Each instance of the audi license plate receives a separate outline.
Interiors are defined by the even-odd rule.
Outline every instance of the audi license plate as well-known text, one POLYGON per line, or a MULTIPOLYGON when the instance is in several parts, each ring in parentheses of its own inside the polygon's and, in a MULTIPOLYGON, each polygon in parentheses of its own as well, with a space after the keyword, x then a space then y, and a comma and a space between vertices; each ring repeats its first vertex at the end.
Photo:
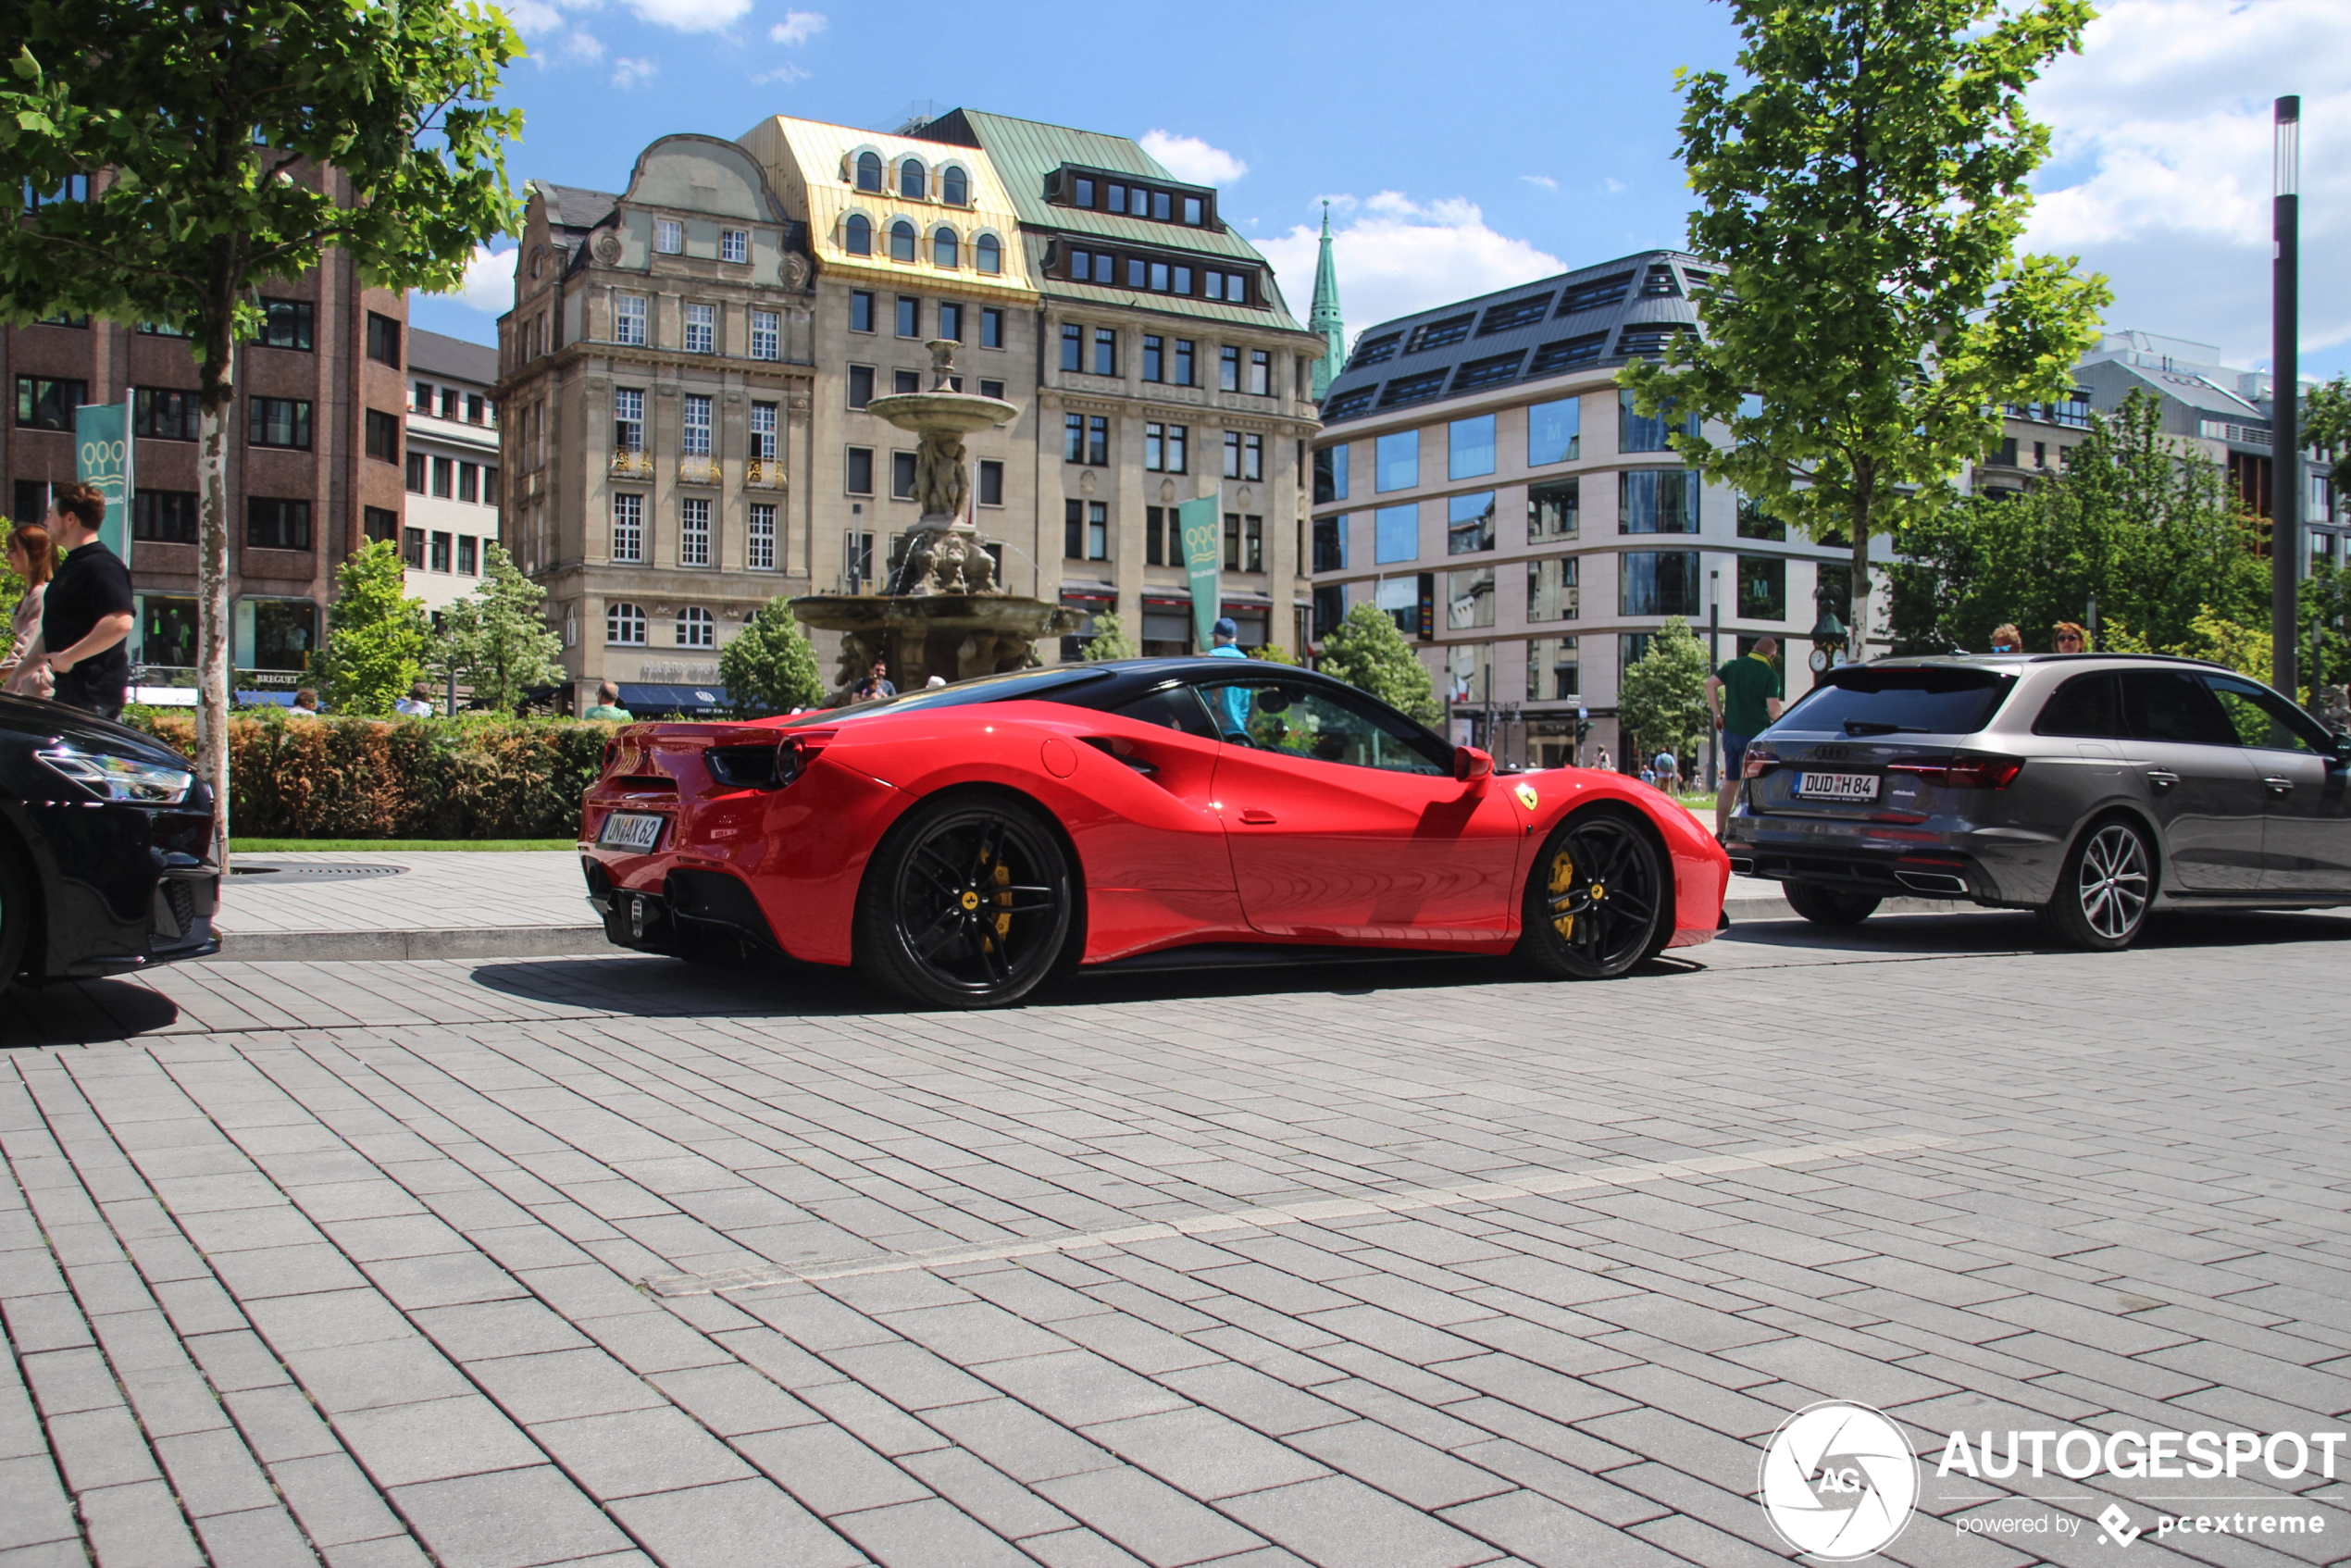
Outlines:
POLYGON ((1867 774, 1804 772, 1798 775, 1797 793, 1799 799, 1862 803, 1874 802, 1877 798, 1880 780, 1879 776, 1867 774))
POLYGON ((600 846, 618 848, 642 852, 651 851, 659 840, 666 818, 659 815, 646 814, 614 813, 606 817, 601 827, 597 841, 600 846))

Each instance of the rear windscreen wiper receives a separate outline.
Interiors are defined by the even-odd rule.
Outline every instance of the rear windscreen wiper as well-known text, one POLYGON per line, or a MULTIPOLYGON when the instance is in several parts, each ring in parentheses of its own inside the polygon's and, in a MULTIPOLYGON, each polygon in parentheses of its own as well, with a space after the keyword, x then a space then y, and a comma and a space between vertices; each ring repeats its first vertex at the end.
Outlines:
POLYGON ((1904 726, 1886 722, 1848 719, 1843 723, 1844 731, 1852 736, 1900 733, 1934 733, 1925 728, 1904 726))

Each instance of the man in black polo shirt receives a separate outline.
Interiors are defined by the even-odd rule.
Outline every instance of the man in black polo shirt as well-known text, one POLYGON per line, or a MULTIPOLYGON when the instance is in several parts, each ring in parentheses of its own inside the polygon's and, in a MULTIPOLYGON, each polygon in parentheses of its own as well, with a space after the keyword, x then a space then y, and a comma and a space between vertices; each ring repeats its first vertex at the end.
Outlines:
POLYGON ((130 669, 126 641, 135 619, 131 582, 126 565, 97 538, 106 505, 96 487, 79 482, 56 491, 48 524, 53 539, 68 553, 48 587, 44 604, 42 637, 55 684, 55 700, 111 718, 118 719, 127 699, 130 669))

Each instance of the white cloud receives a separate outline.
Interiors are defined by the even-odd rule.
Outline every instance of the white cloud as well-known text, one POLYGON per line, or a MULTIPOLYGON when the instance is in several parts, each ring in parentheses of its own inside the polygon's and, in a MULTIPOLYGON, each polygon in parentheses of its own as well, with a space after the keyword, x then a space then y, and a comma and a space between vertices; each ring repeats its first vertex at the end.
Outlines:
POLYGON ((1628 188, 1625 183, 1611 177, 1604 177, 1598 189, 1610 194, 1621 193, 1628 188))
POLYGON ((688 32, 712 31, 726 28, 749 12, 753 0, 631 0, 631 7, 641 20, 688 32))
POLYGON ((788 11, 784 20, 769 29, 768 37, 772 43, 795 47, 805 43, 827 28, 827 18, 822 13, 793 10, 788 11))
POLYGON ((1198 138, 1177 135, 1155 128, 1140 138, 1141 148, 1177 179, 1194 184, 1215 186, 1239 180, 1249 170, 1243 160, 1198 138))
POLYGON ((1558 181, 1552 177, 1542 175, 1523 175, 1518 177, 1524 182, 1555 193, 1558 190, 1558 181))
POLYGON ((2082 55, 2058 60, 2029 93, 2028 106, 2053 132, 2053 156, 2024 243, 2034 250, 2080 255, 2084 268, 2108 273, 2116 290, 2108 324, 2217 343, 2233 363, 2268 360, 2273 92, 2304 86, 2302 154, 2303 308, 2305 349, 2351 342, 2351 292, 2339 268, 2313 264, 2351 242, 2351 8, 2332 0, 2116 0, 2086 30, 2082 55))
POLYGON ((796 65, 786 63, 767 71, 753 75, 750 80, 755 84, 780 83, 786 85, 809 79, 812 73, 809 69, 796 65))
POLYGON ((516 250, 512 248, 495 253, 486 246, 478 246, 466 267, 462 283, 442 297, 454 298, 470 308, 494 316, 504 313, 513 305, 516 250))
POLYGON ((568 61, 592 65, 604 56, 604 45, 584 28, 576 28, 569 32, 559 51, 560 56, 568 61))
MULTIPOLYGON (((1334 258, 1350 331, 1384 320, 1566 270, 1564 262, 1527 242, 1502 234, 1487 226, 1477 205, 1457 197, 1417 204, 1402 193, 1387 190, 1359 204, 1351 197, 1331 197, 1333 215, 1350 219, 1333 230, 1334 258)), ((1257 243, 1275 267, 1292 308, 1302 311, 1310 301, 1319 243, 1319 221, 1257 243)))
POLYGON ((614 62, 616 68, 610 82, 614 87, 627 90, 657 74, 659 68, 657 62, 648 57, 620 57, 614 62))

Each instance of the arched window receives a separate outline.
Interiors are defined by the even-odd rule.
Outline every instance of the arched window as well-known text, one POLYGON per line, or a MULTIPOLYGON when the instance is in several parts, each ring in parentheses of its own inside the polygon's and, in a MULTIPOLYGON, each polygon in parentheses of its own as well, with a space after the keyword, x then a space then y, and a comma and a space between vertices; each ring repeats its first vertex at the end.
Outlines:
POLYGON ((709 610, 697 606, 687 606, 679 611, 676 628, 676 642, 678 647, 707 649, 715 646, 715 621, 709 610))
POLYGON ((934 234, 932 261, 936 267, 952 269, 959 267, 959 249, 957 234, 952 230, 941 226, 934 234))
POLYGON ((975 243, 975 260, 977 270, 984 274, 1000 274, 1001 270, 1001 251, 1000 240, 992 234, 981 234, 975 243))
POLYGON ((861 255, 872 255, 872 226, 870 220, 862 214, 852 213, 845 218, 843 239, 844 249, 848 254, 861 255))
POLYGON ((900 173, 900 193, 905 199, 922 200, 926 193, 926 172, 921 161, 909 157, 902 163, 900 173))
POLYGON ((607 640, 610 644, 643 646, 647 640, 647 624, 644 613, 641 606, 624 602, 609 605, 607 616, 607 640))
POLYGON ((901 218, 892 224, 889 230, 890 258, 895 261, 913 262, 916 260, 916 231, 911 222, 901 218))
POLYGON ((968 204, 968 182, 966 173, 960 167, 951 166, 941 174, 941 191, 943 202, 960 207, 968 204))
POLYGON ((859 153, 856 161, 856 189, 866 192, 880 193, 883 189, 883 163, 877 153, 870 151, 859 153))

